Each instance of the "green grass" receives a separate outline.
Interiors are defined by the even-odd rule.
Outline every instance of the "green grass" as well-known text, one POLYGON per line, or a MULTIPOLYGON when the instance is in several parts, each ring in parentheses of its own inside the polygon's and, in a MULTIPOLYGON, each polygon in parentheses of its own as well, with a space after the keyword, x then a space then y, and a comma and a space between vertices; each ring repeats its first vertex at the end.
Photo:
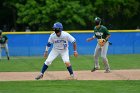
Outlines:
MULTIPOLYGON (((28 71, 26 72, 35 71, 40 71, 45 60, 43 57, 11 57, 10 61, 9 61, 5 58, 0 61, 0 72, 12 72, 14 71, 19 72, 28 71)), ((140 69, 140 55, 138 54, 134 54, 136 55, 108 55, 109 63, 111 67, 112 70, 121 69, 140 69)), ((70 59, 74 70, 90 70, 93 66, 93 56, 91 55, 85 55, 81 56, 81 55, 77 58, 76 58, 72 56, 70 56, 70 59)), ((48 70, 66 70, 66 68, 61 58, 59 57, 56 59, 55 59, 51 65, 48 70)), ((100 61, 101 69, 105 68, 103 66, 103 64, 101 58, 100 57, 100 61)))
POLYGON ((59 80, 61 81, 24 81, 0 82, 0 93, 139 93, 140 91, 140 81, 63 81, 59 80))
MULTIPOLYGON (((140 91, 140 80, 129 80, 109 81, 101 80, 79 81, 73 80, 75 81, 56 80, 40 80, 38 81, 0 81, 0 93, 139 93, 140 91)), ((43 57, 11 57, 11 60, 9 61, 5 60, 7 59, 5 58, 0 61, 0 72, 11 72, 15 71, 17 72, 26 71, 30 72, 31 71, 40 71, 45 60, 43 57)), ((108 55, 109 62, 111 67, 111 69, 140 69, 140 55, 138 54, 136 55, 108 55)), ((70 57, 74 70, 90 70, 93 66, 93 56, 91 55, 86 55, 84 56, 80 56, 77 58, 76 58, 72 56, 70 57)), ((52 64, 49 68, 48 70, 57 70, 55 71, 62 70, 66 70, 66 68, 63 63, 60 57, 58 57, 52 64)), ((100 58, 100 61, 101 69, 103 69, 103 64, 100 58)))

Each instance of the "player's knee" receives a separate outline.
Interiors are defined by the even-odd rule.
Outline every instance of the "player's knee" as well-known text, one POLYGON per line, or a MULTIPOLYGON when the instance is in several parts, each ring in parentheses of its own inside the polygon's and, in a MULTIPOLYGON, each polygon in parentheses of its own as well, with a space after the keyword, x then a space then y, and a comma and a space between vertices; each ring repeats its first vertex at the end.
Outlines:
POLYGON ((105 57, 101 57, 103 61, 104 60, 108 58, 105 57))
POLYGON ((67 67, 71 66, 70 62, 65 62, 66 67, 67 67))
POLYGON ((52 64, 50 63, 52 62, 48 61, 43 62, 48 66, 52 64))
POLYGON ((98 59, 98 56, 96 55, 94 55, 94 59, 98 59))

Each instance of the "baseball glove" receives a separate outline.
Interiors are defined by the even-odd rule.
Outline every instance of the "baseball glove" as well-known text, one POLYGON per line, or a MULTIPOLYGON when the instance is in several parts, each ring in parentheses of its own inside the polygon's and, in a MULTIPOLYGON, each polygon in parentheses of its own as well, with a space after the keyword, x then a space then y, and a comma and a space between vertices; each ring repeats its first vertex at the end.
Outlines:
POLYGON ((104 46, 104 45, 106 42, 106 40, 104 39, 98 39, 98 43, 100 46, 100 47, 104 46))

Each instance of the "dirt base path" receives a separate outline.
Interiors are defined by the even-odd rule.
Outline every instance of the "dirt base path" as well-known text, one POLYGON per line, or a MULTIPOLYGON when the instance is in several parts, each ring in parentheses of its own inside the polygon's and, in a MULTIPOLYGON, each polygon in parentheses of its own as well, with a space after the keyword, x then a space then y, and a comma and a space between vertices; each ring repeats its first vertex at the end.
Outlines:
MULTIPOLYGON (((74 71, 75 75, 75 76, 77 79, 78 80, 140 80, 140 69, 138 70, 112 70, 111 73, 104 73, 104 71, 103 70, 99 70, 95 72, 90 72, 89 70, 87 71, 74 71)), ((38 72, 0 72, 0 81, 16 81, 35 80, 34 78, 40 73, 38 72)), ((66 80, 69 76, 68 71, 47 71, 44 75, 43 79, 41 80, 66 80)))

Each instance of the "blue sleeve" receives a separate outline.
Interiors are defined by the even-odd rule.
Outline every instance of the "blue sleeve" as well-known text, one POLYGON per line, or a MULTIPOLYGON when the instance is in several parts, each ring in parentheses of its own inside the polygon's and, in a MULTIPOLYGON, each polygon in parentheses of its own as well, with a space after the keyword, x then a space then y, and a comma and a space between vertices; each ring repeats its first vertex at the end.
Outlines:
POLYGON ((51 45, 51 43, 49 41, 47 45, 49 48, 51 45))

